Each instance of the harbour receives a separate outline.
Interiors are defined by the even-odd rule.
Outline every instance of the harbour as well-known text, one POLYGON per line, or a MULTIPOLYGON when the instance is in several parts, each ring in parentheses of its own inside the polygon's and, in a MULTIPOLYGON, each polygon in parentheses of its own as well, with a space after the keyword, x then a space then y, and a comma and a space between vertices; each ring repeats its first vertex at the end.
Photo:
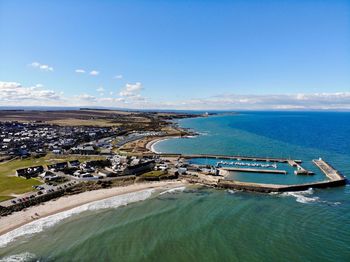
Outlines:
POLYGON ((176 155, 172 154, 161 154, 161 157, 173 158, 180 163, 192 159, 213 159, 220 160, 214 165, 198 165, 190 166, 193 171, 188 173, 193 176, 188 178, 190 182, 204 184, 220 188, 248 191, 265 193, 278 192, 290 192, 307 190, 311 188, 327 188, 343 186, 346 184, 346 178, 328 163, 320 158, 311 161, 327 178, 321 181, 287 185, 283 184, 274 184, 246 182, 228 178, 231 172, 251 173, 262 174, 275 174, 288 175, 287 171, 283 169, 277 169, 279 164, 286 164, 294 169, 293 175, 314 175, 313 171, 308 170, 302 166, 302 161, 283 158, 269 158, 250 156, 230 156, 198 154, 194 155, 190 155, 180 154, 176 155), (248 161, 246 162, 237 162, 223 161, 222 159, 241 161, 248 161), (205 175, 203 175, 203 169, 211 170, 205 175), (217 178, 216 182, 213 182, 213 178, 217 178), (198 179, 192 177, 197 175, 198 179))

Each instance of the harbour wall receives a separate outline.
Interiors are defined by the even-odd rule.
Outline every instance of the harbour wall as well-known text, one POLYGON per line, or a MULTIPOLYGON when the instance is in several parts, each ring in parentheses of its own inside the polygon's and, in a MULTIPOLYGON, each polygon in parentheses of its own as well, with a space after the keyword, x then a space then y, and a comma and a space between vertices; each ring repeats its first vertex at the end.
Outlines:
POLYGON ((246 191, 250 191, 266 193, 275 192, 285 192, 302 191, 306 190, 310 188, 325 188, 338 187, 346 184, 345 178, 344 180, 328 181, 317 182, 313 183, 301 184, 288 185, 268 184, 253 183, 233 181, 234 180, 228 180, 220 179, 217 184, 217 187, 229 189, 241 190, 246 191))

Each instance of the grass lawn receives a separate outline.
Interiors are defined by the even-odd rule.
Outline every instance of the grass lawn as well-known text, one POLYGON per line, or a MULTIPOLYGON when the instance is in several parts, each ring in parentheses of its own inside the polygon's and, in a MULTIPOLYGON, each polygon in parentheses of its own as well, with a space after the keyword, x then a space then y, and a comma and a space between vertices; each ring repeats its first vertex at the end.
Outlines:
POLYGON ((14 160, 9 162, 0 163, 0 198, 10 197, 11 194, 19 194, 31 191, 33 190, 32 186, 41 184, 43 183, 36 179, 25 179, 20 177, 16 177, 15 174, 16 170, 22 168, 41 165, 46 165, 64 161, 75 160, 84 161, 89 160, 104 159, 104 157, 94 156, 55 155, 50 154, 46 156, 39 158, 31 158, 14 160))
POLYGON ((159 177, 165 174, 165 172, 160 170, 154 170, 156 171, 152 171, 142 174, 141 177, 159 177))
POLYGON ((13 198, 14 197, 8 196, 0 196, 0 202, 8 200, 13 198))

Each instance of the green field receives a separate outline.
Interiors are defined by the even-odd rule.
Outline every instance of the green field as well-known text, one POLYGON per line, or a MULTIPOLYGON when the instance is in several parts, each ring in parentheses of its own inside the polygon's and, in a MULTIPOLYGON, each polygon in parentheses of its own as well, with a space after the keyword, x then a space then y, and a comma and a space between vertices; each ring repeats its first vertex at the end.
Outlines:
POLYGON ((141 177, 159 177, 167 173, 164 173, 166 172, 159 170, 155 170, 157 171, 152 171, 142 174, 141 177))
POLYGON ((8 200, 14 197, 8 196, 0 196, 0 202, 8 200))
POLYGON ((103 158, 104 157, 88 156, 80 156, 78 157, 73 155, 63 156, 52 155, 48 155, 40 158, 34 158, 20 159, 7 162, 3 163, 0 163, 0 201, 10 198, 12 194, 19 194, 31 191, 33 190, 32 186, 42 184, 41 180, 33 179, 25 179, 20 177, 16 177, 15 174, 16 170, 22 168, 41 165, 46 165, 64 161, 75 160, 77 159, 82 162, 83 161, 103 158))

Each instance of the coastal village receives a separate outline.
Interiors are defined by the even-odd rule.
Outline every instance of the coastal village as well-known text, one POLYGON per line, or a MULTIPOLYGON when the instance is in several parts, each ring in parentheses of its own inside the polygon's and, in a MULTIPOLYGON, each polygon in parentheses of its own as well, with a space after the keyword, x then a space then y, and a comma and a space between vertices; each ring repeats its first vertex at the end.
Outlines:
MULTIPOLYGON (((235 181, 229 178, 230 172, 268 173, 278 175, 286 175, 287 171, 277 165, 285 164, 294 170, 294 175, 313 175, 313 172, 302 167, 300 160, 235 156, 197 155, 163 154, 153 152, 152 147, 154 143, 165 138, 174 137, 185 137, 194 133, 181 129, 167 119, 164 125, 153 125, 157 128, 142 130, 133 130, 122 125, 110 126, 97 126, 87 125, 71 126, 32 121, 7 121, 0 122, 0 167, 16 163, 15 167, 6 173, 7 178, 18 178, 17 183, 28 181, 34 181, 33 185, 18 193, 11 193, 3 197, 0 207, 0 215, 4 216, 31 206, 66 195, 76 194, 86 191, 125 185, 132 183, 171 180, 180 180, 189 183, 215 187, 262 192, 278 192, 304 190, 311 187, 319 188, 343 185, 346 179, 322 159, 314 160, 314 164, 325 174, 328 180, 312 183, 297 185, 273 185, 235 181), (191 162, 192 159, 216 159, 215 164, 191 162)), ((208 117, 205 115, 185 116, 186 117, 208 117)))
POLYGON ((2 215, 34 205, 62 195, 73 194, 90 190, 127 184, 131 181, 147 181, 177 178, 178 170, 174 164, 168 163, 150 151, 147 145, 151 141, 170 136, 185 136, 187 132, 167 122, 174 118, 182 118, 182 114, 169 114, 90 110, 85 110, 65 112, 38 112, 14 111, 0 112, 2 117, 0 123, 0 172, 1 178, 0 209, 2 215))

